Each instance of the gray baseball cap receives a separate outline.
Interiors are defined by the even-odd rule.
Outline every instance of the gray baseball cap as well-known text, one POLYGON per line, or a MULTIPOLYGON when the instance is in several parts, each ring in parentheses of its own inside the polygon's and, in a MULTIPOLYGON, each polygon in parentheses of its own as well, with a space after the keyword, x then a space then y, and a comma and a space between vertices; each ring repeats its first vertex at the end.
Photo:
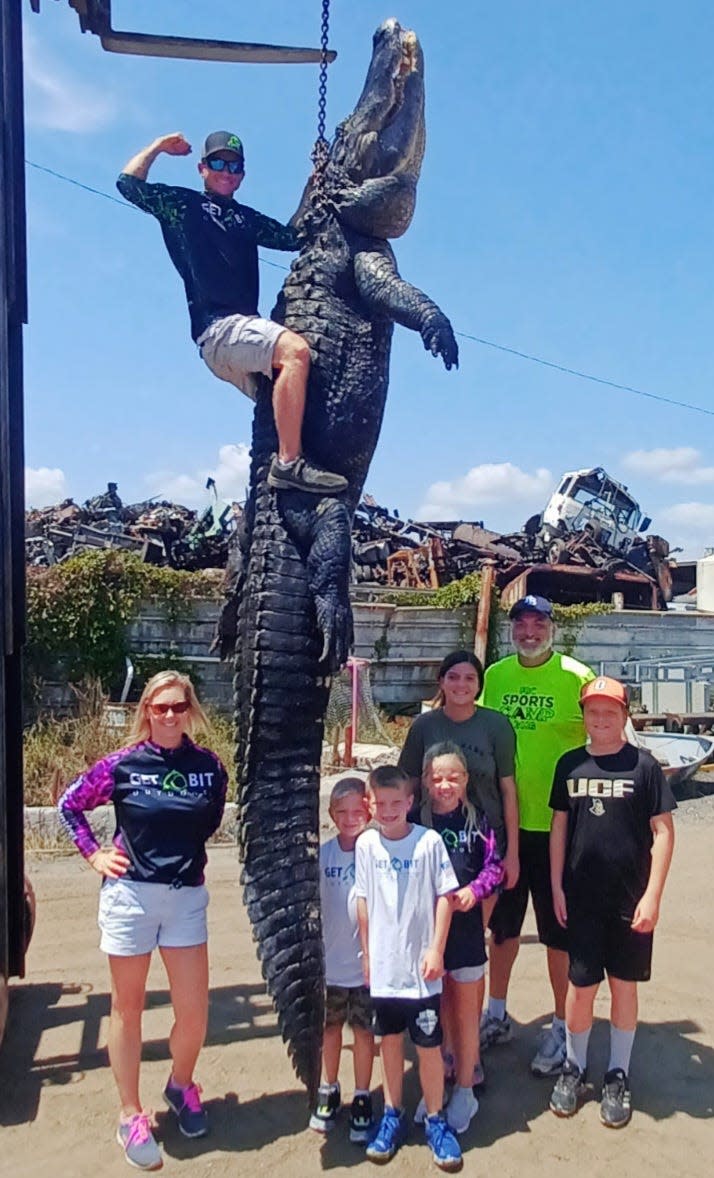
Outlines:
POLYGON ((214 131, 207 136, 203 147, 202 158, 206 159, 212 155, 220 151, 230 151, 235 153, 239 157, 241 161, 244 159, 244 151, 242 142, 236 134, 226 131, 214 131))

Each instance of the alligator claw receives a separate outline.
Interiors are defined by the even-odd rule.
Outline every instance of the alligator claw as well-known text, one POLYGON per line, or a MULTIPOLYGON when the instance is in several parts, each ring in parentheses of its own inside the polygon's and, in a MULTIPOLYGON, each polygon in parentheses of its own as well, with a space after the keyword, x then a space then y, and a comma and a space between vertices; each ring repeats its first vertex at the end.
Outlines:
POLYGON ((320 662, 328 664, 328 669, 331 674, 338 672, 346 664, 353 642, 353 623, 352 612, 349 602, 339 602, 332 598, 316 597, 316 609, 317 625, 323 640, 320 662))
POLYGON ((425 349, 431 352, 434 357, 442 356, 445 367, 448 371, 453 367, 458 368, 458 346, 450 323, 444 315, 442 320, 436 321, 432 319, 422 330, 421 334, 425 349))

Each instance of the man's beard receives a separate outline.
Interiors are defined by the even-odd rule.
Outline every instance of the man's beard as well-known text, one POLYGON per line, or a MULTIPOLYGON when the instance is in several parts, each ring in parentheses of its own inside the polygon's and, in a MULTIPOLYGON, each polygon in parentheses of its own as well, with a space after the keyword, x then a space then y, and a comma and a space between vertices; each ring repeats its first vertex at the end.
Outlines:
POLYGON ((513 645, 517 653, 528 659, 536 659, 541 657, 552 649, 552 637, 546 637, 537 645, 527 644, 523 641, 519 642, 513 639, 513 645))

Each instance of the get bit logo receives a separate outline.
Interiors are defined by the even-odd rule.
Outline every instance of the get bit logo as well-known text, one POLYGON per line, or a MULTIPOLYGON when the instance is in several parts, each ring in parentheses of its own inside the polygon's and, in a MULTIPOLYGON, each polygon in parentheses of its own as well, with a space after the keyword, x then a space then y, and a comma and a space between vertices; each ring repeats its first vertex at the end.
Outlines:
POLYGON ((188 790, 188 783, 184 775, 179 771, 175 769, 168 772, 162 782, 161 788, 162 792, 173 794, 185 794, 188 790))

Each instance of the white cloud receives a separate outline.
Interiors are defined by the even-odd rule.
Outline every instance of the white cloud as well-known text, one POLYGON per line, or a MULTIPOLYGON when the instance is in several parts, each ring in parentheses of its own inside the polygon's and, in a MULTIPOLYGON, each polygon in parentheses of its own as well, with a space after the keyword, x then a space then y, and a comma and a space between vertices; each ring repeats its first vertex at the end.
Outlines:
POLYGON ((680 547, 684 549, 684 555, 692 559, 703 555, 704 549, 714 547, 714 504, 692 501, 674 504, 657 512, 656 523, 667 538, 671 547, 680 547))
POLYGON ((702 466, 702 453, 694 447, 683 446, 674 448, 657 448, 650 450, 636 450, 625 455, 623 463, 626 468, 638 474, 650 477, 661 482, 688 485, 700 485, 714 482, 714 466, 702 466))
POLYGON ((467 513, 472 514, 483 506, 495 504, 517 504, 532 505, 534 510, 541 508, 553 490, 554 480, 550 471, 541 467, 531 475, 511 463, 494 464, 482 464, 471 469, 461 478, 433 483, 427 489, 424 501, 417 513, 417 518, 428 519, 449 518, 467 513))
POLYGON ((75 133, 89 133, 97 131, 113 121, 118 112, 118 103, 105 87, 99 88, 75 77, 40 45, 35 35, 26 29, 24 39, 25 89, 26 116, 28 124, 47 129, 75 133))
POLYGON ((206 481, 209 476, 215 479, 219 499, 244 500, 249 481, 250 461, 249 447, 245 443, 223 445, 218 452, 217 463, 214 467, 196 470, 190 473, 180 473, 168 470, 155 471, 145 477, 152 494, 191 507, 201 507, 207 503, 206 481))
POLYGON ((67 497, 66 476, 60 468, 50 468, 46 467, 34 468, 25 467, 25 490, 26 506, 31 507, 42 507, 55 504, 67 497))

